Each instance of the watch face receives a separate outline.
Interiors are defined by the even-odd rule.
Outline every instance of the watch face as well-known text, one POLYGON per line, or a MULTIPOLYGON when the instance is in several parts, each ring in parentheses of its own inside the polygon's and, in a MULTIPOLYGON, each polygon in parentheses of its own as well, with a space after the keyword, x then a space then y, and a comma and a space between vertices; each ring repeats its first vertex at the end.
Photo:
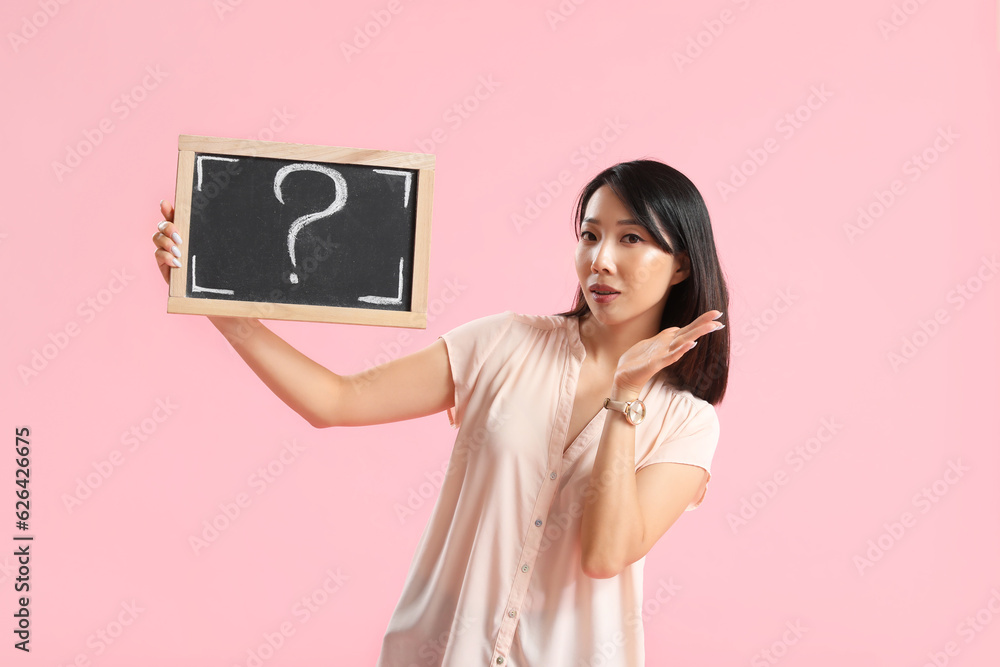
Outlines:
POLYGON ((643 419, 645 415, 645 407, 642 401, 637 398, 629 403, 626 409, 626 416, 631 424, 638 425, 643 419))

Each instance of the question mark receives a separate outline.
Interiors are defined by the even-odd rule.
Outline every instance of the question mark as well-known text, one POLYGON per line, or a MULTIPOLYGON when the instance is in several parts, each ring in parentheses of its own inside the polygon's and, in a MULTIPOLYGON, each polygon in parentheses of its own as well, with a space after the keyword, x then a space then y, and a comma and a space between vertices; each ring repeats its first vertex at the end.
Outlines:
POLYGON ((274 193, 279 202, 284 204, 281 192, 281 183, 288 174, 297 171, 315 171, 329 176, 334 182, 336 186, 336 198, 325 210, 305 215, 298 218, 291 224, 288 235, 288 249, 293 269, 290 278, 291 283, 298 284, 298 277, 294 270, 296 265, 295 252, 295 242, 298 232, 307 225, 315 221, 331 215, 344 207, 347 197, 347 187, 345 179, 339 172, 331 168, 316 164, 306 163, 296 163, 281 168, 276 174, 274 184, 274 193))

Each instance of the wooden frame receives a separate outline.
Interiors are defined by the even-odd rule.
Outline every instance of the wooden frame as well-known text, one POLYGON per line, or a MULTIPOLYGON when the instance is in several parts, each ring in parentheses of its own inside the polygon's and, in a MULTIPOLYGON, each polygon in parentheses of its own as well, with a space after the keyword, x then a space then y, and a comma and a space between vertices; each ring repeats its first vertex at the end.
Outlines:
POLYGON ((187 289, 188 244, 182 243, 179 247, 183 269, 171 272, 167 313, 250 317, 266 319, 330 322, 370 325, 426 328, 432 202, 435 156, 431 154, 411 153, 353 148, 186 135, 179 135, 174 222, 182 239, 190 238, 190 221, 195 160, 195 153, 204 153, 373 166, 393 167, 418 170, 412 289, 409 311, 399 311, 312 305, 195 298, 186 296, 187 289))

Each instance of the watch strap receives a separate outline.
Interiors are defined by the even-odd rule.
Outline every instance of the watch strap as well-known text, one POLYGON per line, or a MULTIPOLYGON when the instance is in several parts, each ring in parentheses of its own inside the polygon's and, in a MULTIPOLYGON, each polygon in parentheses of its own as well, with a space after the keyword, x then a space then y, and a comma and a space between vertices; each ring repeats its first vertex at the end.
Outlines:
POLYGON ((645 406, 643 402, 639 397, 628 401, 614 401, 609 397, 604 400, 604 408, 615 410, 623 413, 629 423, 633 425, 637 425, 642 422, 645 416, 645 406), (629 409, 635 404, 638 404, 637 413, 637 418, 633 418, 633 411, 629 409))
POLYGON ((625 412, 626 408, 627 401, 614 401, 609 397, 604 400, 604 408, 608 409, 612 409, 621 412, 625 412))

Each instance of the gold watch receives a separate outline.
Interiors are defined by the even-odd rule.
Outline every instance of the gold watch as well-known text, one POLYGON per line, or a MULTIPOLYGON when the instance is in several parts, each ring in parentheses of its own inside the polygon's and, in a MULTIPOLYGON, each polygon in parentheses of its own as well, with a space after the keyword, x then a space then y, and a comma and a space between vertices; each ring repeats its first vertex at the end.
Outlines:
POLYGON ((609 397, 604 400, 604 408, 623 412, 628 422, 633 425, 637 425, 642 422, 646 412, 644 403, 638 398, 628 401, 614 401, 609 397))

